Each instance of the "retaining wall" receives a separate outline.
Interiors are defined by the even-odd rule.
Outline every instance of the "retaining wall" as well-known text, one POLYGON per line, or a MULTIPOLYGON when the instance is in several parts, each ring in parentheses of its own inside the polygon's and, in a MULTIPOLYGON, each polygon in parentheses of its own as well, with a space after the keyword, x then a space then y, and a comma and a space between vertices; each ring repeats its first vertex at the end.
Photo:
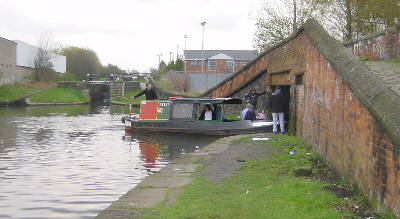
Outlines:
POLYGON ((352 182, 358 184, 362 191, 371 198, 391 207, 396 215, 400 216, 400 178, 399 145, 400 127, 398 113, 400 109, 400 98, 376 77, 376 73, 371 70, 347 49, 329 36, 315 20, 309 20, 298 32, 280 43, 270 48, 242 70, 236 73, 205 93, 204 96, 222 97, 231 96, 243 89, 258 75, 265 71, 264 79, 268 85, 279 85, 273 78, 280 73, 288 73, 290 89, 290 128, 328 162, 352 182))
POLYGON ((392 59, 400 57, 400 25, 395 28, 390 28, 384 31, 368 35, 357 40, 347 42, 344 44, 347 48, 351 49, 354 55, 361 57, 367 57, 372 60, 381 60, 392 59))

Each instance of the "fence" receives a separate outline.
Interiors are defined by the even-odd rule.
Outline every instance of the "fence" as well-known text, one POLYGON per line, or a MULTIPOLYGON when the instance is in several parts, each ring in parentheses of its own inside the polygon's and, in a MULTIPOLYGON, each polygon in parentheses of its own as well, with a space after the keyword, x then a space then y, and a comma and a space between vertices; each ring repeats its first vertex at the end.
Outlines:
POLYGON ((189 83, 189 89, 192 91, 204 91, 209 89, 213 87, 231 75, 233 75, 230 73, 218 73, 214 74, 187 74, 188 79, 189 83))

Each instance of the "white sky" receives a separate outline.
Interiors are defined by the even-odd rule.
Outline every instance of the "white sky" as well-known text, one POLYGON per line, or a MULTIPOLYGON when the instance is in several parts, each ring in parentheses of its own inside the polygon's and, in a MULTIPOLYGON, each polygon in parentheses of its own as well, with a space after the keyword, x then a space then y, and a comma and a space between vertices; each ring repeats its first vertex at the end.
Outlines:
POLYGON ((53 40, 63 45, 68 45, 89 48, 95 51, 103 65, 115 64, 124 69, 147 71, 152 67, 156 68, 158 64, 158 54, 162 53, 162 60, 169 61, 171 50, 175 60, 178 43, 181 55, 185 45, 184 34, 188 35, 186 49, 201 49, 202 29, 201 22, 206 20, 204 43, 204 49, 253 49, 252 42, 254 30, 254 18, 260 8, 260 0, 121 0, 4 0, 0 0, 0 37, 12 40, 20 40, 37 46, 41 33, 52 34, 53 40))

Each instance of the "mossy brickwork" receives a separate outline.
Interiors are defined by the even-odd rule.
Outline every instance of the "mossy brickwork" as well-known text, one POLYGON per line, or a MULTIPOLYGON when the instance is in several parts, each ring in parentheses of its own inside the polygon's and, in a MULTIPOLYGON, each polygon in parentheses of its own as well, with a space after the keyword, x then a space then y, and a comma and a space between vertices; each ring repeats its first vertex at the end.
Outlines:
POLYGON ((272 82, 272 74, 280 72, 290 72, 291 94, 291 126, 301 138, 352 182, 357 183, 368 196, 390 206, 398 217, 400 214, 400 163, 398 159, 400 140, 400 96, 380 79, 375 71, 371 69, 352 54, 350 50, 329 36, 321 26, 314 20, 309 20, 295 34, 278 44, 270 48, 242 70, 231 76, 215 87, 206 92, 204 96, 223 97, 229 95, 234 91, 240 89, 259 73, 266 69, 265 80, 269 86, 272 82))

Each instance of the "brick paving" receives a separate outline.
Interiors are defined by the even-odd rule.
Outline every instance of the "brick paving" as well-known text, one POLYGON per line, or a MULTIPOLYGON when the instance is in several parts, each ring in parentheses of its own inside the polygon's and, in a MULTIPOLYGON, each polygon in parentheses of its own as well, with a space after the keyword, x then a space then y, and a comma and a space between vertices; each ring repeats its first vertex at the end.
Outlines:
POLYGON ((368 61, 364 63, 369 67, 369 68, 375 72, 376 72, 377 76, 381 79, 383 83, 390 87, 399 97, 400 95, 400 63, 389 63, 381 61, 368 61))

